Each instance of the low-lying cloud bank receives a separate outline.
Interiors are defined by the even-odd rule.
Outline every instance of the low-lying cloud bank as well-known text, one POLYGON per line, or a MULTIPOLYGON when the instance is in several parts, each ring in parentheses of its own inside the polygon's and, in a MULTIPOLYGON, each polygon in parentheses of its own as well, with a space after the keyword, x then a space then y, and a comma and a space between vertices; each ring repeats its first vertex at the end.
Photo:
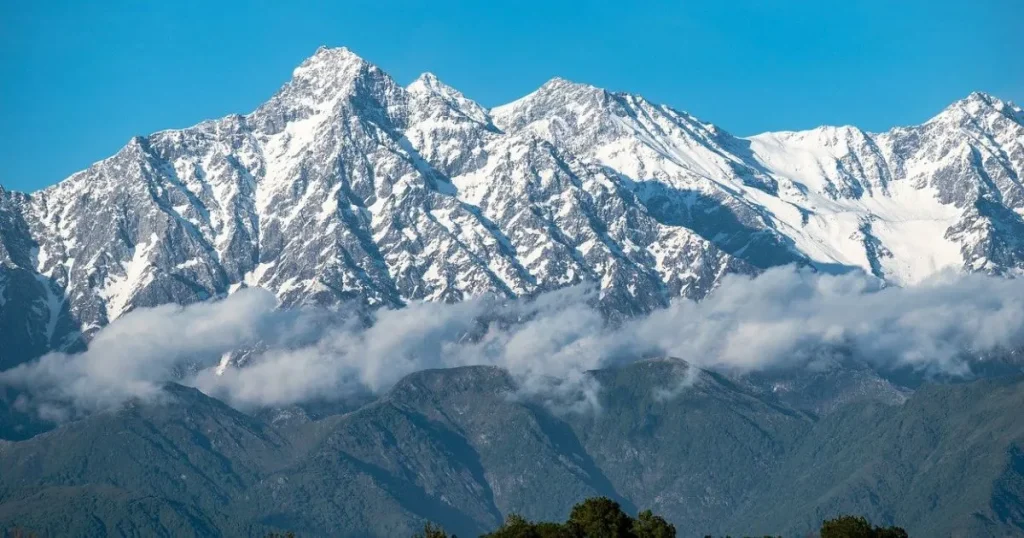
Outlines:
POLYGON ((321 311, 278 309, 274 295, 259 289, 243 290, 223 300, 184 307, 170 305, 133 311, 99 332, 85 352, 77 354, 54 353, 0 373, 0 383, 18 387, 27 393, 21 403, 53 421, 118 405, 130 398, 157 398, 161 383, 172 380, 192 385, 239 408, 286 405, 319 399, 341 398, 362 391, 384 392, 405 375, 423 369, 482 364, 504 367, 520 380, 524 391, 550 395, 587 384, 585 371, 654 356, 676 356, 703 367, 748 371, 811 364, 826 349, 839 349, 885 369, 903 367, 953 375, 969 375, 973 356, 1024 347, 1024 281, 974 275, 944 275, 910 288, 882 288, 875 279, 862 274, 824 275, 780 267, 754 278, 730 276, 703 302, 678 300, 669 307, 611 329, 593 306, 596 291, 581 287, 555 291, 530 300, 504 301, 485 297, 456 304, 416 303, 402 309, 376 311, 371 326, 321 311), (243 367, 217 368, 223 355, 239 349, 255 349, 243 367))

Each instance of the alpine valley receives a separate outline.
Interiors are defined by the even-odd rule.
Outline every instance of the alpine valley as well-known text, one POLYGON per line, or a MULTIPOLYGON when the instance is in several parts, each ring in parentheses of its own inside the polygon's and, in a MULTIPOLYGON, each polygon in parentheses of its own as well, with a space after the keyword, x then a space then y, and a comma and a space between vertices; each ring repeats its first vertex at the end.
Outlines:
MULTIPOLYGON (((456 303, 485 295, 518 300, 585 283, 597 287, 597 307, 611 326, 657 311, 675 300, 704 300, 729 274, 754 275, 785 264, 822 274, 866 273, 886 287, 912 287, 941 274, 980 273, 1013 279, 1024 271, 1024 109, 990 95, 973 92, 922 124, 873 134, 849 126, 736 137, 710 123, 644 98, 556 78, 515 102, 487 109, 427 73, 405 87, 346 48, 322 48, 295 69, 289 82, 255 111, 132 139, 116 154, 38 193, 0 192, 0 372, 54 351, 80 352, 101 329, 136 309, 220 299, 248 287, 268 289, 283 307, 369 312, 420 302, 456 303)), ((465 537, 493 530, 510 513, 558 521, 584 496, 609 495, 631 511, 649 508, 675 522, 681 536, 734 533, 804 535, 828 516, 848 512, 902 525, 914 536, 1024 536, 1024 380, 1011 360, 987 378, 937 380, 837 358, 826 368, 739 376, 698 367, 692 357, 654 358, 585 373, 601 386, 598 413, 561 413, 516 394, 518 380, 497 367, 471 366, 413 373, 383 393, 343 404, 239 411, 193 388, 168 383, 161 402, 136 401, 56 426, 21 411, 17 392, 0 385, 0 474, 0 529, 20 527, 49 536, 244 536, 289 529, 301 536, 409 536, 430 519, 465 537), (660 390, 684 377, 689 388, 668 399, 660 390)))

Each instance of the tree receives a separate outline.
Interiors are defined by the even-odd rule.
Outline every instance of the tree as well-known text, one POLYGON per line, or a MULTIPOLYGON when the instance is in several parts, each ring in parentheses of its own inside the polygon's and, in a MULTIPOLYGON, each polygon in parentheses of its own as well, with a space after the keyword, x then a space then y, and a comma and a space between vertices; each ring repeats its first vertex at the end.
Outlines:
POLYGON ((893 526, 884 528, 876 527, 875 530, 875 538, 909 538, 907 531, 900 527, 893 526))
MULTIPOLYGON (((500 528, 479 538, 676 538, 677 534, 674 526, 665 519, 649 510, 641 511, 635 519, 627 515, 618 503, 606 497, 594 497, 575 504, 566 523, 544 522, 532 522, 520 515, 513 513, 508 515, 500 528)), ((875 527, 864 517, 846 515, 822 522, 819 538, 909 538, 905 530, 898 527, 875 527)), ((418 533, 414 538, 449 538, 440 527, 427 523, 422 533, 418 533)), ((763 538, 774 538, 766 534, 763 538)), ((713 538, 710 534, 704 538, 713 538)))
POLYGON ((489 534, 483 536, 482 538, 542 538, 538 532, 536 526, 518 514, 512 513, 507 516, 504 523, 500 528, 489 534))
POLYGON ((587 538, 625 538, 631 536, 633 520, 628 515, 624 513, 618 503, 606 497, 596 497, 587 499, 573 507, 568 523, 571 532, 575 532, 587 538))
POLYGON ((821 538, 908 538, 908 533, 900 527, 884 527, 872 526, 866 518, 862 517, 845 515, 823 522, 820 533, 821 538))
POLYGON ((539 522, 534 524, 535 529, 539 538, 576 538, 567 526, 562 524, 549 522, 539 522))
POLYGON ((824 521, 822 525, 820 533, 822 538, 874 538, 874 530, 866 518, 847 515, 824 521))
POLYGON ((633 523, 632 528, 633 535, 637 538, 675 538, 676 534, 676 528, 661 517, 653 514, 651 510, 645 510, 640 513, 633 523))

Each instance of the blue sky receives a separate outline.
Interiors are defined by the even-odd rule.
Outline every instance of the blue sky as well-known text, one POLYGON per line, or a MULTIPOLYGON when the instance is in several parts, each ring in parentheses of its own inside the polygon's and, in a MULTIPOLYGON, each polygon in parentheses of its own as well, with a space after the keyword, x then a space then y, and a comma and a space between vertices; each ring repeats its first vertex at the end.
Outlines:
POLYGON ((487 107, 521 97, 555 75, 616 90, 627 90, 693 113, 740 136, 770 130, 807 128, 822 124, 854 124, 870 130, 921 122, 974 89, 1019 102, 1024 101, 1024 0, 879 0, 863 1, 747 0, 687 2, 437 1, 311 2, 297 1, 51 2, 41 1, 0 1, 0 185, 34 191, 115 152, 133 135, 190 125, 205 119, 250 111, 286 81, 292 69, 320 45, 347 46, 405 83, 428 70, 487 107))

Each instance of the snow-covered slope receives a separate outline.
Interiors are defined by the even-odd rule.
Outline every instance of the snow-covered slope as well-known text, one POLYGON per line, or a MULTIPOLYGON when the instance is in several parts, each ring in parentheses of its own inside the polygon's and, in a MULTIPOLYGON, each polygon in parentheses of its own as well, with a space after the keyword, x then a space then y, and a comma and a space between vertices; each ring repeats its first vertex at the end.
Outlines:
POLYGON ((585 159, 611 168, 655 213, 667 208, 665 218, 674 219, 759 267, 781 263, 794 254, 823 269, 861 268, 897 284, 910 284, 944 269, 982 270, 997 273, 1017 273, 1022 266, 1021 217, 1024 213, 1020 178, 1024 168, 1024 114, 1019 107, 980 93, 972 94, 921 126, 895 129, 881 134, 868 134, 854 127, 825 127, 803 132, 767 133, 742 140, 688 115, 637 97, 555 79, 527 97, 492 111, 495 124, 511 133, 529 132, 585 159), (686 214, 696 200, 715 213, 724 208, 739 226, 737 241, 720 237, 732 229, 701 214, 691 217, 686 214), (752 229, 764 234, 748 243, 752 229))
POLYGON ((752 153, 780 179, 780 199, 802 209, 806 219, 789 218, 796 247, 815 260, 862 267, 898 284, 911 284, 944 269, 983 271, 1000 274, 1020 272, 1024 253, 1021 233, 1024 229, 1024 191, 1020 182, 1024 167, 1024 114, 1019 107, 980 93, 974 93, 920 126, 894 129, 882 134, 869 134, 852 127, 826 127, 804 132, 767 133, 750 138, 752 153))
POLYGON ((794 262, 833 272, 861 268, 897 284, 912 283, 945 268, 1014 275, 1024 269, 1024 126, 1022 109, 983 94, 972 94, 923 125, 872 135, 851 127, 768 134, 742 139, 684 113, 637 97, 555 79, 518 101, 488 111, 428 73, 406 87, 346 49, 321 49, 296 69, 291 80, 256 111, 133 139, 119 153, 31 196, 0 189, 0 329, 6 342, 19 342, 0 351, 0 369, 52 347, 75 345, 110 321, 139 306, 198 301, 249 285, 272 289, 285 304, 396 306, 411 300, 454 301, 487 292, 516 297, 587 281, 600 285, 602 303, 610 315, 630 315, 664 305, 673 297, 703 298, 727 272, 748 272, 794 262))

